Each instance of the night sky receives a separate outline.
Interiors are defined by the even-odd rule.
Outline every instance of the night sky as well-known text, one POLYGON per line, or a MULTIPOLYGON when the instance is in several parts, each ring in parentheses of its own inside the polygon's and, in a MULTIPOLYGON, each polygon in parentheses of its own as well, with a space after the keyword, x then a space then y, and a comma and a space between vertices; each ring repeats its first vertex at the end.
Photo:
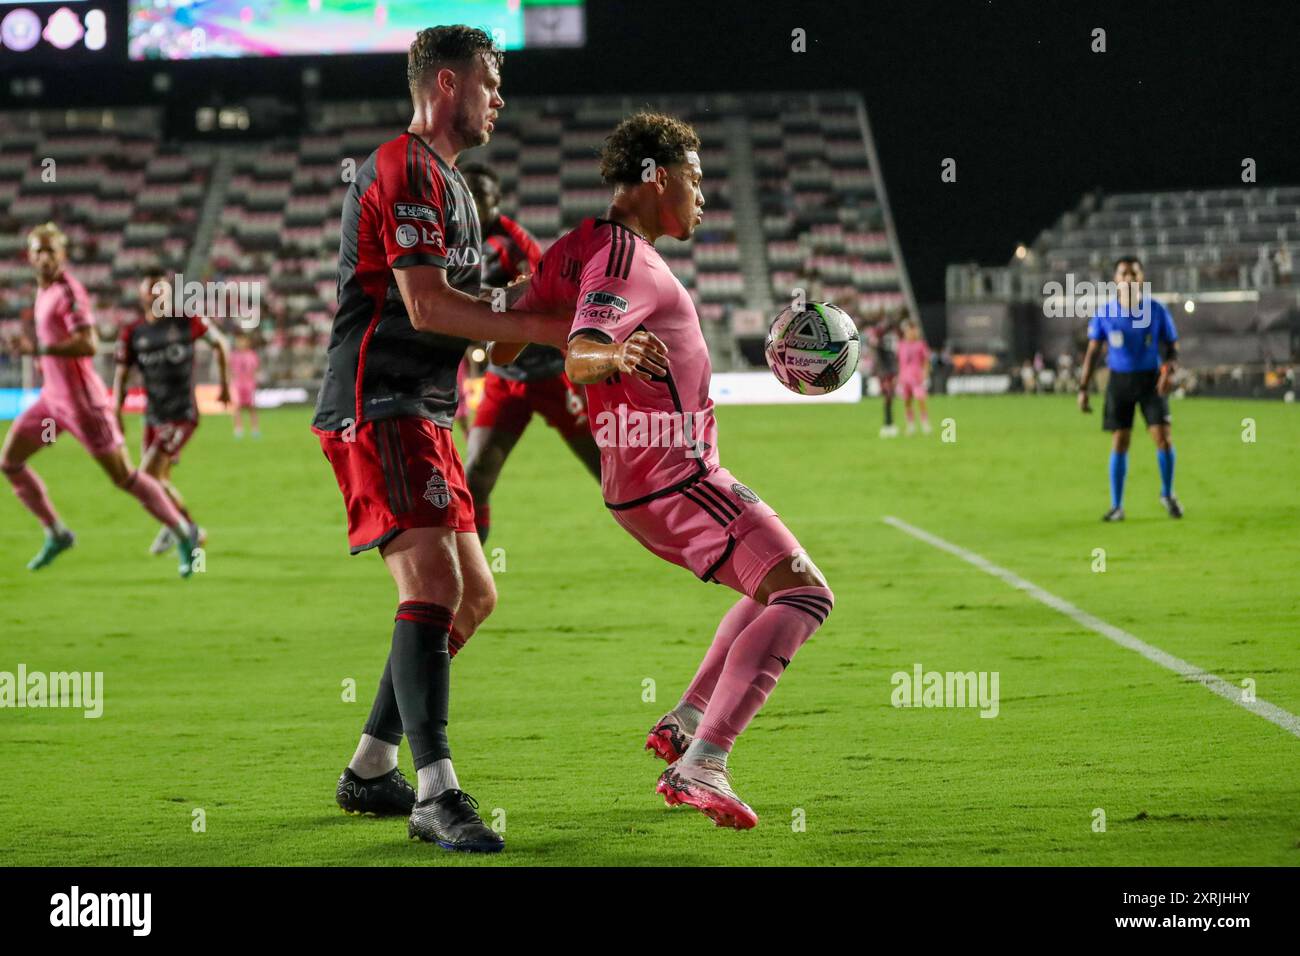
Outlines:
MULTIPOLYGON (((887 189, 919 302, 942 300, 945 265, 951 262, 1005 263, 1019 241, 1030 241, 1091 188, 1113 191, 1239 186, 1242 158, 1257 160, 1258 186, 1300 184, 1300 71, 1297 66, 1294 4, 1013 2, 990 0, 931 2, 738 3, 703 0, 653 2, 589 0, 589 44, 583 51, 518 52, 508 56, 504 75, 506 100, 512 95, 854 88, 865 96, 887 189), (957 183, 940 182, 940 163, 947 156, 957 160, 957 183), (791 53, 791 30, 807 30, 808 53, 791 53), (1092 29, 1106 29, 1107 53, 1092 53, 1092 29)), ((298 90, 304 59, 189 63, 174 66, 173 106, 298 90)), ((44 105, 158 102, 149 85, 157 63, 47 70, 44 105)), ((323 97, 394 96, 404 90, 404 55, 332 58, 320 61, 323 97)))

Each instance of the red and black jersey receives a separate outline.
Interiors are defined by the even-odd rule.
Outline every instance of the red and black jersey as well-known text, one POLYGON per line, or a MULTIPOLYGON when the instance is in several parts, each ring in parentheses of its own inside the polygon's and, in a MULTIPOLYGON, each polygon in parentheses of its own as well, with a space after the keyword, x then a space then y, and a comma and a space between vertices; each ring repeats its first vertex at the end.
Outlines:
MULTIPOLYGON (((500 216, 485 229, 483 244, 483 283, 486 288, 502 288, 523 273, 522 264, 527 262, 529 274, 535 274, 543 252, 531 234, 523 227, 504 215, 500 216)), ((564 355, 559 349, 538 345, 529 345, 518 357, 516 361, 508 366, 489 365, 490 371, 504 378, 517 381, 536 381, 557 376, 564 370, 564 355)))
POLYGON ((471 192, 458 170, 444 162, 421 138, 409 132, 380 146, 360 167, 344 201, 339 256, 338 299, 325 370, 312 427, 323 432, 344 431, 350 424, 401 416, 418 416, 450 429, 457 406, 456 371, 468 343, 467 339, 415 330, 395 282, 393 270, 422 264, 446 269, 448 285, 471 295, 478 295, 481 287, 480 228, 471 192))
POLYGON ((172 422, 197 420, 198 414, 194 394, 193 372, 195 353, 194 342, 208 333, 209 326, 202 317, 159 317, 152 322, 142 317, 128 325, 120 332, 115 355, 118 364, 140 368, 146 396, 146 424, 157 425, 172 422))

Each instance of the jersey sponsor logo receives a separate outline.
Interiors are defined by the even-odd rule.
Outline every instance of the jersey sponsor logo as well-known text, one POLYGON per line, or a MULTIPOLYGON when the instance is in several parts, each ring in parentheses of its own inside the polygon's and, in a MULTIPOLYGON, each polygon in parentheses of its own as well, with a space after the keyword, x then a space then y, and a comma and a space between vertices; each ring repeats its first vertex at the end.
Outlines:
POLYGON ((760 499, 751 489, 741 483, 736 482, 731 485, 732 492, 743 500, 750 503, 757 503, 760 499))
POLYGON ((412 248, 420 241, 419 233, 415 227, 407 224, 400 224, 395 231, 395 239, 399 246, 403 248, 412 248))
POLYGON ((621 315, 613 309, 606 307, 585 306, 577 313, 580 319, 598 324, 616 324, 621 315))
POLYGON ((393 209, 395 218, 402 219, 415 219, 437 224, 438 220, 437 210, 427 205, 401 202, 394 204, 393 209))
POLYGON ((427 483, 423 494, 423 498, 439 509, 445 509, 450 502, 451 498, 447 482, 440 470, 435 467, 427 483))
POLYGON ((1109 342, 1112 347, 1117 348, 1123 348, 1124 344, 1124 335, 1122 330, 1115 329, 1109 333, 1109 342))
POLYGON ((472 246, 459 246, 448 248, 446 255, 448 266, 459 267, 478 266, 481 262, 481 256, 479 250, 472 246))
POLYGON ((610 292, 594 291, 586 294, 584 298, 584 304, 591 304, 609 307, 622 313, 627 313, 629 306, 628 300, 610 292))

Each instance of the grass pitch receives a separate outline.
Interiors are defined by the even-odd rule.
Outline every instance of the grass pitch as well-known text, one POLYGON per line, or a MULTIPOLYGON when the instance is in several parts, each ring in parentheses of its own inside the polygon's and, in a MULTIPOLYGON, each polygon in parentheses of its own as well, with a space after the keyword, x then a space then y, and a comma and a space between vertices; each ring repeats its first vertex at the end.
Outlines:
POLYGON ((349 818, 333 805, 333 784, 353 750, 387 651, 395 595, 377 555, 347 556, 340 495, 301 408, 265 415, 262 440, 232 440, 227 419, 207 418, 174 475, 210 536, 205 573, 180 582, 172 559, 147 556, 155 528, 69 439, 34 460, 79 545, 38 575, 21 567, 40 544, 36 525, 9 494, 0 499, 0 671, 103 671, 106 704, 99 720, 68 709, 0 709, 0 861, 23 865, 339 865, 766 864, 1295 865, 1300 862, 1300 738, 1111 642, 972 566, 882 523, 891 514, 977 553, 1153 645, 1300 714, 1299 418, 1291 405, 1203 400, 1175 403, 1176 484, 1188 517, 1172 522, 1159 506, 1154 447, 1135 434, 1125 524, 1105 525, 1107 438, 1065 398, 937 398, 933 436, 878 440, 879 405, 721 409, 722 461, 778 510, 830 580, 838 601, 830 620, 801 651, 732 758, 737 788, 761 816, 757 830, 718 831, 698 812, 665 808, 653 787, 662 765, 641 749, 646 730, 683 690, 732 595, 646 553, 604 512, 596 486, 543 424, 534 422, 507 466, 493 502, 499 609, 454 664, 451 735, 459 775, 489 820, 504 818, 507 852, 492 858, 458 856, 406 840, 405 821, 349 818), (999 672, 1001 701, 995 720, 968 708, 894 708, 891 674, 923 670, 999 672), (1244 418, 1255 419, 1256 441, 1242 441, 1244 418), (955 442, 940 441, 944 418, 955 423, 955 442))

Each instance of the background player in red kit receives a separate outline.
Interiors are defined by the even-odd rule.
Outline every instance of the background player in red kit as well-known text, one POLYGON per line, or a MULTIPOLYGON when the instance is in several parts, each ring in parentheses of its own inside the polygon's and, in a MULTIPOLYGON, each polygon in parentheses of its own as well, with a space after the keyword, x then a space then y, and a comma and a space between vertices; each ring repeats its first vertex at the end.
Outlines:
MULTIPOLYGON (((121 329, 115 356, 116 365, 113 388, 115 417, 120 431, 130 372, 133 367, 139 370, 146 392, 145 426, 142 438, 141 469, 158 480, 187 521, 194 523, 178 489, 171 483, 171 471, 200 421, 194 390, 195 343, 202 338, 210 344, 217 356, 220 382, 219 402, 228 405, 231 399, 226 338, 200 316, 170 315, 173 287, 160 272, 144 276, 138 289, 138 302, 143 316, 121 329)), ((162 526, 149 550, 156 555, 164 554, 176 541, 170 529, 162 526)), ((206 533, 199 527, 197 533, 199 546, 206 544, 206 533)))
POLYGON ((562 304, 576 308, 565 365, 571 381, 586 386, 590 425, 600 447, 603 497, 615 520, 650 551, 706 580, 725 584, 742 595, 718 626, 713 642, 679 704, 651 729, 646 745, 670 763, 656 787, 668 803, 693 805, 720 825, 744 829, 756 825, 758 816, 733 792, 726 761, 735 740, 758 712, 797 650, 825 620, 835 602, 829 586, 774 510, 718 463, 717 432, 709 391, 711 363, 694 302, 652 245, 661 236, 688 240, 703 217, 698 135, 688 124, 662 114, 642 113, 625 119, 607 139, 601 154, 601 175, 615 192, 605 218, 587 219, 547 250, 520 308, 547 309, 562 304), (680 442, 631 440, 636 428, 667 419, 682 422, 680 442))
MULTIPOLYGON (((489 498, 504 464, 535 412, 555 429, 597 480, 600 474, 599 450, 588 428, 586 402, 582 390, 571 383, 564 372, 564 355, 559 349, 531 345, 508 365, 491 364, 485 372, 483 394, 469 433, 466 461, 467 482, 474 501, 476 524, 480 539, 486 541, 490 526, 489 498)), ((462 168, 475 200, 483 232, 483 287, 501 288, 533 272, 541 257, 541 249, 527 230, 499 212, 500 187, 497 175, 484 164, 471 164, 462 168)))
POLYGON ((352 554, 378 547, 397 588, 399 600, 388 662, 358 748, 337 784, 336 801, 347 811, 409 815, 408 834, 452 850, 496 852, 504 842, 475 812, 476 802, 461 790, 453 767, 446 731, 449 691, 449 634, 466 639, 495 606, 495 588, 474 528, 473 507, 450 429, 457 404, 456 371, 469 339, 484 341, 518 336, 562 346, 569 316, 498 315, 480 295, 480 232, 474 201, 455 163, 461 151, 487 142, 503 100, 500 94, 500 56, 487 33, 460 25, 421 30, 408 51, 408 80, 415 113, 407 132, 379 147, 361 166, 345 198, 341 226, 338 303, 313 425, 343 494, 352 554), (419 777, 415 793, 397 768, 398 742, 405 732, 419 777))
POLYGON ((0 450, 0 466, 21 502, 42 523, 47 537, 41 550, 27 565, 37 571, 75 543, 75 536, 60 521, 41 478, 25 463, 61 431, 71 432, 119 488, 133 495, 154 518, 173 531, 179 543, 179 571, 182 577, 190 577, 197 533, 153 477, 132 466, 106 390, 92 362, 98 345, 89 299, 83 286, 66 269, 66 237, 53 222, 33 228, 28 238, 28 258, 35 271, 38 287, 35 309, 36 342, 23 335, 9 344, 12 352, 39 356, 42 379, 41 395, 15 421, 0 450))

